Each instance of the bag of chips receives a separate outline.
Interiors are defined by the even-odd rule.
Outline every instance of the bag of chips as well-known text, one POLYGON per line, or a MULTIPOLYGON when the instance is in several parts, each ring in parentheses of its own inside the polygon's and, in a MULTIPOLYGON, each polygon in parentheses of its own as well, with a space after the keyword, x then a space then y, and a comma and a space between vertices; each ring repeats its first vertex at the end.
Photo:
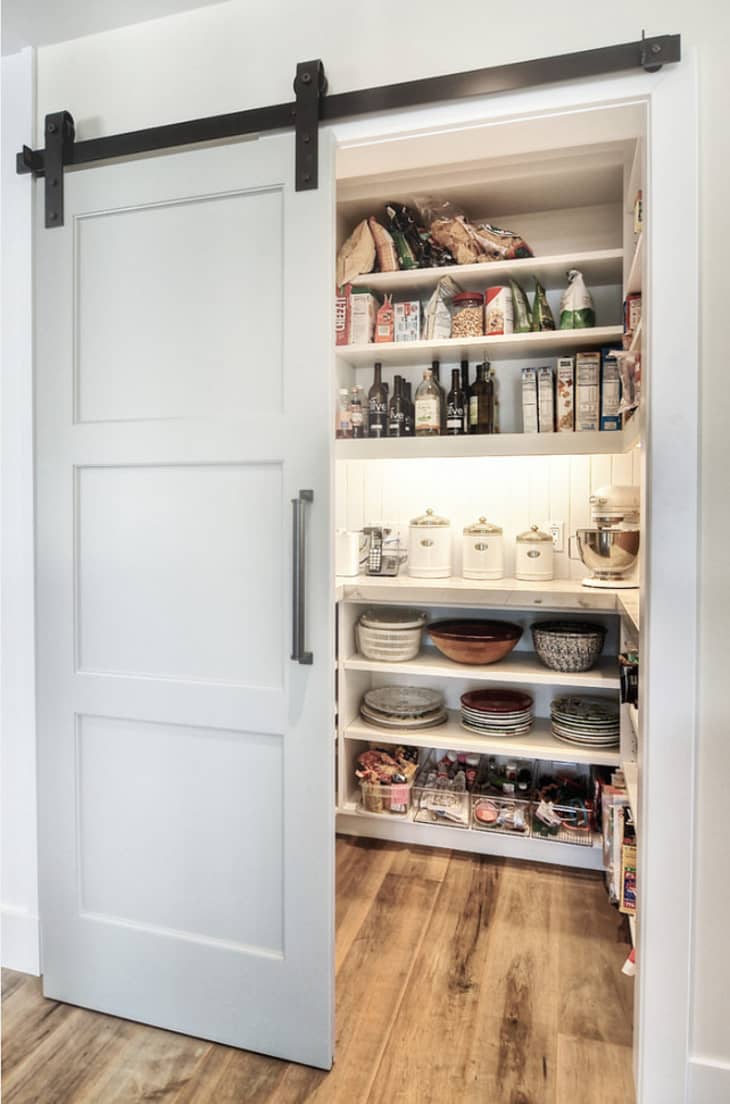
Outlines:
POLYGON ((368 223, 375 244, 379 270, 383 272, 399 271, 399 261, 392 236, 374 217, 369 217, 368 223))
POLYGON ((512 292, 513 303, 514 333, 523 333, 530 332, 531 328, 531 317, 528 299, 524 291, 521 286, 517 281, 510 279, 510 284, 512 292))
POLYGON ((401 269, 410 270, 421 266, 423 249, 421 238, 413 216, 408 207, 402 204, 390 203, 385 206, 386 213, 399 259, 401 269))
POLYGON ((336 280, 338 287, 346 284, 359 275, 369 273, 373 270, 376 254, 375 242, 367 220, 363 219, 355 228, 352 233, 339 250, 337 258, 337 275, 336 280))
POLYGON ((428 340, 442 340, 451 336, 452 313, 452 298, 462 290, 456 282, 449 276, 445 276, 440 280, 429 301, 425 310, 423 339, 428 340))
POLYGON ((568 272, 568 286, 561 296, 560 307, 560 329, 570 329, 589 328, 595 326, 595 311, 592 297, 585 285, 582 273, 577 270, 573 269, 568 272))
POLYGON ((535 279, 535 293, 531 321, 531 329, 533 332, 550 331, 555 330, 555 323, 553 315, 546 296, 545 290, 539 281, 535 279))
POLYGON ((533 252, 524 240, 518 235, 513 232, 500 228, 488 223, 471 224, 473 229, 485 255, 490 260, 507 260, 533 257, 533 252))

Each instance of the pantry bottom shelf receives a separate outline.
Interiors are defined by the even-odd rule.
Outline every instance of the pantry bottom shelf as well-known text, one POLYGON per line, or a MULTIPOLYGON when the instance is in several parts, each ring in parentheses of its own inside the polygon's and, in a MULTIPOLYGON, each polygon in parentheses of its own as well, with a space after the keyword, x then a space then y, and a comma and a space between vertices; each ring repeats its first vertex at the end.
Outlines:
POLYGON ((596 833, 591 847, 523 837, 413 822, 410 818, 359 811, 358 806, 349 803, 338 808, 336 827, 338 833, 360 837, 380 839, 414 845, 445 848, 459 851, 541 862, 583 869, 603 870, 601 838, 596 833))

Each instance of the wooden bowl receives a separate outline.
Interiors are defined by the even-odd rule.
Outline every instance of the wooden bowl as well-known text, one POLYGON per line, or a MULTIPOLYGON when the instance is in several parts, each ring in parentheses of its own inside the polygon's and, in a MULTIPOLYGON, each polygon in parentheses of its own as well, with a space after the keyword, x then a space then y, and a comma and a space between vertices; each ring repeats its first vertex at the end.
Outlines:
POLYGON ((461 664, 485 665, 497 662, 510 653, 522 636, 522 627, 509 622, 473 619, 474 620, 447 620, 435 622, 429 626, 428 631, 437 649, 448 658, 461 664))

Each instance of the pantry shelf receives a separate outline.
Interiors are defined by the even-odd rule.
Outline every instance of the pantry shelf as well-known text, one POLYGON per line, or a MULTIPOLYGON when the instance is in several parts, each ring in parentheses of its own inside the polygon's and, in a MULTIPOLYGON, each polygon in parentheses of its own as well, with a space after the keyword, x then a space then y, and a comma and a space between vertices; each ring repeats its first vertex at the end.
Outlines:
POLYGON ((514 652, 498 662, 490 665, 467 665, 454 662, 446 658, 433 648, 427 648, 415 659, 396 663, 367 659, 359 653, 343 660, 343 665, 346 670, 398 675, 421 676, 429 678, 453 678, 475 682, 494 682, 504 684, 519 684, 575 687, 585 689, 617 690, 620 686, 617 662, 607 657, 602 657, 591 671, 564 673, 548 669, 532 652, 514 652))
POLYGON ((631 293, 637 293, 642 291, 643 249, 643 233, 638 237, 628 274, 626 280, 624 290, 624 297, 631 293))
POLYGON ((621 764, 626 784, 626 788, 632 813, 634 824, 638 834, 638 767, 635 762, 625 761, 621 764))
POLYGON ((479 353, 497 359, 527 358, 533 356, 553 356, 597 348, 605 344, 620 341, 624 332, 621 324, 572 330, 561 330, 472 337, 461 339, 455 338, 357 345, 344 345, 336 347, 336 355, 353 366, 370 365, 375 361, 394 366, 413 365, 435 359, 453 363, 479 353))
POLYGON ((478 435, 341 440, 336 441, 335 459, 351 460, 374 459, 405 459, 504 456, 554 456, 615 454, 627 451, 636 443, 639 434, 632 429, 627 437, 627 431, 605 431, 531 434, 517 433, 478 435))
POLYGON ((619 749, 588 749, 559 741, 552 735, 550 722, 544 718, 536 718, 531 733, 520 737, 499 736, 492 737, 473 734, 462 727, 459 712, 451 711, 447 722, 441 726, 420 731, 386 729, 371 725, 359 718, 346 727, 343 734, 345 739, 397 745, 406 743, 412 746, 498 755, 506 755, 551 761, 566 761, 596 765, 619 766, 619 749))
POLYGON ((351 281, 353 286, 370 288, 375 291, 397 294, 401 293, 422 292, 434 287, 444 276, 449 275, 465 288, 495 285, 502 279, 514 278, 518 281, 530 277, 537 279, 548 289, 566 287, 568 270, 576 268, 581 271, 588 285, 621 284, 624 250, 619 248, 478 264, 372 273, 359 276, 351 281))

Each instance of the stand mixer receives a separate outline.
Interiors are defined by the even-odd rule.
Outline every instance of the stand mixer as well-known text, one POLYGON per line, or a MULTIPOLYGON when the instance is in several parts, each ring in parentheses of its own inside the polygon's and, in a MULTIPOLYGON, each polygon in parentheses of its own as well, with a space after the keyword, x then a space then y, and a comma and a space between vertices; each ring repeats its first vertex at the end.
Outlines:
POLYGON ((582 581, 585 587, 616 589, 630 589, 638 587, 638 559, 640 538, 639 525, 640 493, 638 486, 609 485, 600 488, 590 497, 591 515, 594 528, 576 529, 576 539, 580 558, 585 566, 594 573, 582 581))

